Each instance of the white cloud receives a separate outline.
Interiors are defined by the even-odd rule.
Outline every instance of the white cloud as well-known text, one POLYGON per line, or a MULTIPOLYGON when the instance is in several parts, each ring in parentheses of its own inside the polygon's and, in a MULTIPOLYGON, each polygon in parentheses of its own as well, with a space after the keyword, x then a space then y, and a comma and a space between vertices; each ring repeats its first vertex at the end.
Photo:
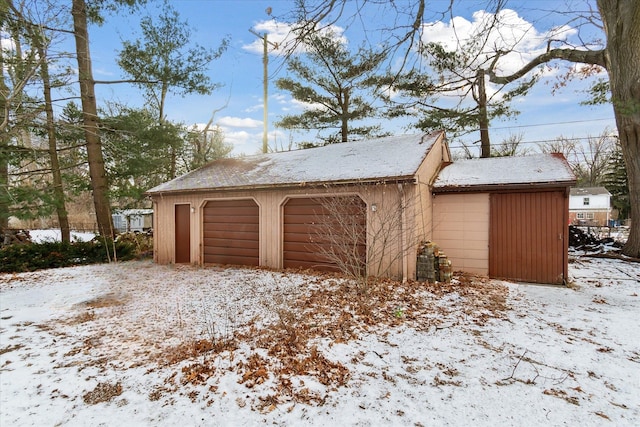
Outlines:
MULTIPOLYGON (((294 34, 291 32, 292 28, 290 24, 282 23, 272 20, 262 21, 253 26, 253 30, 261 35, 266 33, 269 44, 268 49, 270 53, 277 53, 281 52, 294 41, 294 34)), ((253 53, 262 54, 264 49, 264 43, 262 38, 255 37, 257 38, 250 44, 242 46, 242 48, 253 53)))
POLYGON ((479 54, 472 64, 477 66, 490 60, 498 50, 510 52, 500 58, 495 71, 501 74, 510 74, 516 71, 532 59, 545 51, 547 47, 547 39, 552 38, 559 41, 564 41, 576 34, 577 30, 568 26, 557 27, 549 31, 539 32, 532 24, 521 17, 513 10, 506 9, 501 11, 496 15, 482 10, 474 13, 471 21, 461 17, 455 17, 447 23, 443 22, 424 23, 422 41, 426 43, 433 42, 442 44, 448 51, 463 50, 472 51, 477 48, 479 54))
MULTIPOLYGON (((260 35, 267 34, 268 48, 269 53, 278 55, 287 52, 294 46, 297 53, 303 52, 305 48, 303 44, 295 45, 295 35, 293 32, 293 25, 285 23, 278 22, 273 19, 265 21, 260 21, 251 29, 260 35)), ((324 33, 333 33, 336 38, 345 45, 348 41, 344 34, 344 28, 332 25, 320 30, 324 33)), ((262 38, 256 37, 255 41, 241 47, 250 52, 258 54, 263 54, 264 48, 264 43, 262 38)))
POLYGON ((245 118, 226 116, 222 116, 216 123, 223 127, 242 128, 257 128, 262 126, 262 121, 249 118, 245 118))

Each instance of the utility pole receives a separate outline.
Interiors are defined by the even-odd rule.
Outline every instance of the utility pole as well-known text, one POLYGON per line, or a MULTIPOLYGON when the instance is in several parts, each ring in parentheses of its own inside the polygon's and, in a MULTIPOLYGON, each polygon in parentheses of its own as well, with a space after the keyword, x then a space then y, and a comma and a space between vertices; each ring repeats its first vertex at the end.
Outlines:
POLYGON ((279 48, 277 43, 268 42, 267 33, 261 34, 257 33, 252 29, 248 30, 263 41, 263 141, 263 153, 268 153, 268 45, 271 44, 275 49, 279 48))

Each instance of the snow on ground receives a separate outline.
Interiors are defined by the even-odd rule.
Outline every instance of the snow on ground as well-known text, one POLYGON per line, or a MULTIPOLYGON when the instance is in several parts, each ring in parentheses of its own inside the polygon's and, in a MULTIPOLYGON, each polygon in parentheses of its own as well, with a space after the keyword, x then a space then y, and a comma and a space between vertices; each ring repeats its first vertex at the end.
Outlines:
POLYGON ((146 261, 67 268, 29 273, 0 275, 0 426, 175 425, 435 425, 608 425, 625 426, 640 425, 640 265, 618 260, 578 257, 569 265, 573 282, 568 288, 502 282, 461 276, 454 285, 397 284, 383 283, 374 291, 351 287, 336 278, 264 270, 158 266, 146 261))
MULTIPOLYGON (((32 242, 36 243, 53 242, 61 242, 61 231, 58 229, 37 229, 35 230, 29 230, 29 232, 32 242)), ((90 241, 95 237, 95 233, 87 232, 83 232, 71 231, 71 241, 90 241)))

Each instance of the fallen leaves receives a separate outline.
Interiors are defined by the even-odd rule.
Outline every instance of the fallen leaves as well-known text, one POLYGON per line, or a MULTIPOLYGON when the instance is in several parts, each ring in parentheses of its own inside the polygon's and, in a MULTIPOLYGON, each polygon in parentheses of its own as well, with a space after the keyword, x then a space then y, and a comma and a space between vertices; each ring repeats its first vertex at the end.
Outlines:
MULTIPOLYGON (((163 346, 156 337, 132 334, 117 337, 121 341, 141 345, 157 343, 147 350, 146 360, 156 362, 160 368, 175 366, 162 384, 148 394, 150 400, 171 399, 171 394, 180 394, 194 401, 201 397, 210 401, 217 392, 217 384, 221 377, 231 372, 238 376, 236 382, 253 391, 241 402, 263 412, 288 402, 321 405, 329 392, 348 385, 352 373, 342 363, 329 359, 325 353, 327 348, 357 339, 364 333, 386 333, 401 326, 431 332, 442 328, 463 325, 482 325, 491 319, 506 318, 508 287, 479 277, 460 275, 451 283, 400 282, 388 279, 371 279, 366 285, 353 283, 337 274, 306 275, 304 285, 287 286, 286 275, 297 273, 285 272, 271 275, 276 293, 260 292, 259 280, 248 288, 251 295, 261 297, 267 316, 243 316, 241 321, 235 317, 240 304, 232 311, 203 305, 202 311, 206 313, 204 338, 187 339, 177 344, 163 346), (211 327, 226 320, 234 325, 223 334, 213 334, 211 327)), ((66 325, 92 329, 93 324, 126 310, 136 291, 131 289, 128 293, 109 293, 77 305, 83 312, 65 321, 66 325)), ((86 337, 81 346, 72 347, 65 357, 95 356, 111 354, 115 360, 119 355, 101 347, 111 341, 102 342, 97 333, 86 337)), ((436 377, 433 385, 460 385, 451 378, 457 374, 456 368, 441 368, 444 378, 436 377)), ((115 395, 117 388, 103 385, 85 396, 87 401, 98 401, 101 395, 115 395)), ((184 327, 183 315, 190 307, 188 302, 178 306, 177 320, 179 326, 184 327)), ((136 360, 136 366, 142 366, 145 360, 136 360)), ((388 382, 396 379, 387 375, 388 382)), ((136 352, 138 358, 145 353, 136 352)))
MULTIPOLYGON (((322 280, 310 276, 307 289, 300 289, 289 295, 281 295, 266 304, 274 315, 275 322, 259 326, 254 318, 244 328, 235 330, 223 346, 206 339, 183 343, 165 353, 165 361, 170 365, 202 357, 202 361, 191 362, 182 367, 180 383, 184 386, 196 386, 206 384, 217 375, 212 360, 228 359, 228 370, 238 374, 238 383, 250 389, 269 390, 267 395, 256 392, 252 406, 262 411, 270 412, 276 406, 288 402, 317 405, 324 401, 320 386, 327 392, 347 385, 351 375, 347 367, 326 357, 318 344, 322 342, 329 346, 354 340, 362 333, 376 330, 385 331, 402 325, 422 330, 441 327, 452 327, 463 323, 481 325, 491 319, 506 317, 508 288, 477 277, 462 275, 450 284, 437 284, 409 281, 403 283, 386 279, 372 280, 367 287, 357 286, 346 280, 338 280, 335 275, 328 275, 322 280), (246 346, 239 357, 233 357, 242 342, 246 346), (312 380, 316 385, 313 389, 306 386, 304 379, 312 380), (442 299, 459 300, 456 304, 441 303, 442 299), (398 316, 398 307, 402 307, 402 315, 398 316)), ((441 371, 447 378, 434 377, 434 386, 448 385, 459 386, 462 382, 451 379, 459 373, 455 368, 442 366, 441 371)))
POLYGON ((83 395, 83 400, 86 404, 93 405, 103 402, 107 402, 118 396, 122 393, 122 387, 120 383, 113 384, 105 383, 98 383, 94 390, 88 392, 83 395))

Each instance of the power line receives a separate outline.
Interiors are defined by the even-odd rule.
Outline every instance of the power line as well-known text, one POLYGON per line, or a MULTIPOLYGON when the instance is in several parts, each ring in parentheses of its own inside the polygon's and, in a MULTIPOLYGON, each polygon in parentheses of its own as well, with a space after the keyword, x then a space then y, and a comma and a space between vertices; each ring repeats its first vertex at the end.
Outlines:
POLYGON ((512 129, 513 128, 537 127, 541 126, 560 125, 566 124, 585 123, 599 121, 606 121, 613 120, 613 118, 597 118, 599 119, 580 120, 560 122, 547 123, 543 123, 523 125, 512 126, 496 127, 491 127, 490 130, 512 129))

